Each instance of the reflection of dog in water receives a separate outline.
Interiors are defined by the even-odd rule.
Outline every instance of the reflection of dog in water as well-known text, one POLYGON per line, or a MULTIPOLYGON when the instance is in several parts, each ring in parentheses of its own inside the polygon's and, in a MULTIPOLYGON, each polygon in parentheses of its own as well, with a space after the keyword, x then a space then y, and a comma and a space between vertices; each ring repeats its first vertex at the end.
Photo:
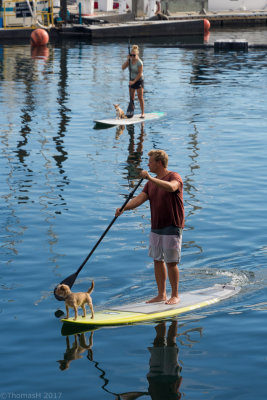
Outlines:
POLYGON ((94 317, 94 313, 91 296, 90 295, 94 288, 94 281, 92 281, 92 284, 90 289, 86 292, 72 293, 68 285, 62 284, 58 285, 57 289, 56 290, 56 294, 61 297, 65 300, 66 312, 67 313, 66 318, 69 318, 69 307, 74 308, 75 313, 75 317, 74 320, 76 320, 78 316, 78 307, 81 307, 83 310, 83 316, 85 319, 86 315, 86 307, 85 309, 86 304, 88 304, 91 310, 91 314, 92 314, 91 318, 93 319, 94 317))
POLYGON ((65 370, 69 368, 70 364, 71 361, 83 358, 82 353, 83 353, 87 350, 88 350, 88 354, 87 356, 90 361, 92 361, 93 357, 92 349, 93 345, 93 333, 95 332, 91 332, 89 339, 89 343, 87 346, 86 342, 86 338, 84 333, 78 335, 74 335, 74 342, 71 347, 70 344, 70 340, 68 335, 66 338, 66 345, 67 345, 65 354, 64 355, 64 360, 59 360, 58 363, 60 364, 60 368, 61 370, 65 370))
POLYGON ((125 127, 124 125, 120 125, 116 127, 116 139, 120 139, 119 138, 123 132, 125 128, 125 127))

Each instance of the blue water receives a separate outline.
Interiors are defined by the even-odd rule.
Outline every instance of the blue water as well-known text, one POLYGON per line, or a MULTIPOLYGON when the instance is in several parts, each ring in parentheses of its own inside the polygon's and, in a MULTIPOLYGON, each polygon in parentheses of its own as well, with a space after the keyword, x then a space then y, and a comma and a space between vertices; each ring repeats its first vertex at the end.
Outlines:
MULTIPOLYGON (((113 102, 126 109, 128 100, 127 71, 121 72, 120 67, 127 54, 127 42, 86 43, 66 42, 49 46, 49 54, 33 56, 28 45, 0 45, 0 75, 1 155, 0 159, 1 251, 0 289, 1 343, 0 399, 38 398, 45 399, 176 399, 199 399, 266 400, 267 342, 267 275, 265 267, 267 259, 266 219, 267 215, 267 181, 266 52, 251 50, 246 53, 215 53, 211 50, 193 50, 165 47, 169 44, 166 38, 164 43, 139 41, 145 72, 145 111, 161 110, 167 112, 167 117, 154 122, 123 129, 94 130, 93 119, 114 116, 113 102), (115 209, 121 205, 139 179, 139 171, 146 167, 150 148, 163 148, 169 153, 169 169, 179 172, 183 178, 186 219, 180 268, 180 292, 205 287, 218 283, 228 283, 241 286, 241 292, 233 298, 209 307, 180 316, 172 321, 103 329, 78 335, 65 336, 55 312, 64 309, 64 305, 55 300, 53 290, 56 284, 76 270, 113 218, 115 209), (173 382, 149 378, 151 353, 157 354, 157 343, 163 343, 164 328, 177 347, 169 346, 172 355, 178 353, 179 377, 173 382), (177 395, 170 395, 171 386, 177 395)), ((152 262, 147 255, 150 220, 149 208, 146 204, 132 212, 125 213, 117 220, 78 277, 74 290, 86 290, 95 279, 94 308, 152 296, 155 292, 152 262)))

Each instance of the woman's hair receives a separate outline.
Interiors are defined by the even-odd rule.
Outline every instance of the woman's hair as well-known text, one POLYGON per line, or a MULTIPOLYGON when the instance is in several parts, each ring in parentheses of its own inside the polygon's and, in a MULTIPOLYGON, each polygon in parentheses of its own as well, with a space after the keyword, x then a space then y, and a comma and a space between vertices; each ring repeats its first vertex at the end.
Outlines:
POLYGON ((139 54, 139 46, 137 45, 133 45, 131 51, 135 53, 139 54))
POLYGON ((155 161, 161 161, 164 168, 167 168, 168 164, 168 157, 167 153, 163 150, 151 150, 150 152, 149 150, 148 156, 153 156, 155 161))

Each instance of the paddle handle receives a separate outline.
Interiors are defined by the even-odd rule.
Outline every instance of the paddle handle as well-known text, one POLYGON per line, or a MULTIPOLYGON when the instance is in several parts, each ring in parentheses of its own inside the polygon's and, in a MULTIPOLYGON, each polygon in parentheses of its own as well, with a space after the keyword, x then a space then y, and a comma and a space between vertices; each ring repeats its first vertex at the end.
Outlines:
MULTIPOLYGON (((77 270, 76 275, 78 275, 81 270, 86 263, 89 259, 102 240, 107 233, 118 217, 119 216, 115 216, 101 236, 92 249, 86 258, 77 270)), ((143 180, 143 178, 142 178, 135 187, 134 189, 129 195, 123 204, 120 209, 120 212, 123 211, 123 210, 126 205, 130 200, 133 196, 135 192, 141 184, 143 180)))

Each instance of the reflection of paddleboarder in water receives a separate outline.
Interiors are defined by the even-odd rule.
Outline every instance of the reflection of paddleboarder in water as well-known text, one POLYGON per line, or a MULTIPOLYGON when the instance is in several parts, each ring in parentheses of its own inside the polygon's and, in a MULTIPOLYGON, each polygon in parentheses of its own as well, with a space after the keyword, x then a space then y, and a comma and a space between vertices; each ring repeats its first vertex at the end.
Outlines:
POLYGON ((180 374, 182 369, 178 362, 178 348, 176 342, 178 322, 176 321, 172 321, 167 333, 165 320, 155 327, 156 332, 156 336, 153 343, 153 347, 149 347, 148 349, 151 355, 149 365, 150 369, 147 375, 147 379, 149 384, 148 391, 144 392, 132 391, 131 392, 117 393, 112 392, 105 387, 109 384, 109 380, 105 376, 105 371, 99 367, 99 363, 91 359, 90 359, 98 370, 101 371, 101 379, 103 379, 105 383, 102 387, 106 392, 116 396, 114 400, 134 400, 139 399, 144 396, 150 396, 152 400, 178 400, 182 397, 179 391, 182 380, 180 374))
POLYGON ((162 322, 155 327, 156 333, 156 337, 153 344, 149 349, 151 355, 150 362, 150 370, 147 376, 149 384, 149 388, 148 390, 152 400, 179 400, 181 397, 179 390, 181 384, 182 378, 180 374, 182 368, 178 365, 178 348, 176 343, 177 329, 178 321, 173 321, 170 326, 166 336, 166 322, 162 322))
POLYGON ((141 118, 144 118, 144 100, 143 96, 144 86, 143 67, 143 63, 139 56, 139 49, 138 45, 133 45, 129 55, 128 54, 127 60, 123 63, 122 68, 123 70, 128 67, 130 71, 130 79, 129 84, 130 98, 133 104, 134 103, 135 95, 135 91, 136 89, 140 105, 141 111, 141 118))
POLYGON ((179 350, 176 343, 178 321, 173 321, 169 327, 167 335, 166 334, 166 323, 165 321, 158 324, 155 328, 156 332, 156 336, 153 343, 153 347, 148 348, 151 355, 149 366, 150 364, 150 369, 147 375, 147 379, 149 383, 148 392, 129 392, 121 394, 118 394, 115 400, 135 400, 145 395, 150 395, 152 400, 177 400, 181 399, 181 394, 179 390, 182 381, 182 377, 180 375, 182 369, 178 362, 178 352, 179 350))

